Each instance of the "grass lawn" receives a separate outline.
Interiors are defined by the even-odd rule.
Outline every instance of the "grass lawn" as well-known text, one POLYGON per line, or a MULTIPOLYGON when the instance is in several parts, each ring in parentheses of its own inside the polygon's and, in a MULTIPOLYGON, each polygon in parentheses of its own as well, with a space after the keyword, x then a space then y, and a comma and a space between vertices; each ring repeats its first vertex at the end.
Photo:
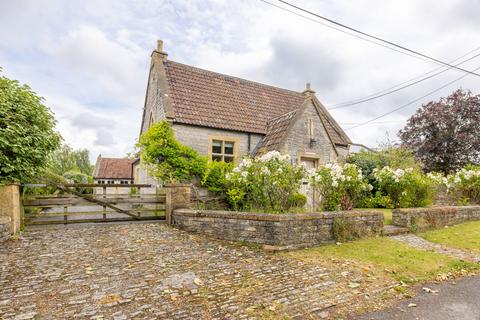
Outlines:
POLYGON ((392 209, 387 209, 377 208, 371 209, 373 208, 355 208, 355 210, 372 210, 379 211, 383 212, 384 216, 384 225, 392 225, 392 209))
POLYGON ((434 230, 421 233, 418 235, 429 241, 447 245, 447 246, 454 247, 462 249, 470 250, 474 252, 480 253, 480 221, 476 221, 472 222, 469 222, 443 228, 438 230, 434 230))
POLYGON ((380 237, 360 240, 348 243, 343 243, 339 245, 330 245, 285 253, 285 255, 308 262, 314 263, 324 258, 342 259, 357 262, 361 265, 371 268, 373 272, 385 273, 396 280, 400 280, 405 282, 428 281, 436 278, 438 274, 458 271, 462 269, 471 269, 475 268, 474 264, 462 262, 456 259, 432 252, 419 250, 408 246, 388 238, 380 237))

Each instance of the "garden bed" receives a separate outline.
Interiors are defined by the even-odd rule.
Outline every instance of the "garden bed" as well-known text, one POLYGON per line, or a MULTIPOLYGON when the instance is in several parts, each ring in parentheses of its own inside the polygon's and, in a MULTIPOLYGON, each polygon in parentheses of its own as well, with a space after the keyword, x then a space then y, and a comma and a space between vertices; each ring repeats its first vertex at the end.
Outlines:
POLYGON ((173 214, 173 224, 180 229, 209 236, 220 239, 234 241, 241 241, 263 245, 265 249, 274 250, 284 250, 302 248, 331 243, 338 241, 345 241, 363 237, 379 235, 383 231, 384 218, 383 213, 376 210, 358 210, 334 212, 273 214, 265 213, 253 213, 229 211, 195 210, 187 209, 176 209, 173 214))

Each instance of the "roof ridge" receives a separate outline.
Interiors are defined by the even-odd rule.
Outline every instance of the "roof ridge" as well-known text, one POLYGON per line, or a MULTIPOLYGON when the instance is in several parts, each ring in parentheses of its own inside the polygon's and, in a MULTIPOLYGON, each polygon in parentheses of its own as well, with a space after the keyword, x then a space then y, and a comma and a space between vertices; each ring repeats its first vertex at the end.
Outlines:
POLYGON ((279 119, 286 116, 291 113, 295 112, 295 113, 301 108, 297 108, 280 115, 270 119, 268 119, 267 124, 269 124, 269 123, 279 119))
POLYGON ((179 65, 180 65, 202 72, 204 72, 230 78, 239 80, 244 81, 248 83, 259 85, 266 87, 272 88, 290 93, 298 94, 299 95, 303 95, 303 93, 302 92, 284 88, 279 87, 272 85, 267 84, 256 81, 246 79, 235 76, 233 76, 214 71, 209 70, 193 66, 183 63, 178 62, 171 60, 167 60, 166 63, 173 63, 179 65))

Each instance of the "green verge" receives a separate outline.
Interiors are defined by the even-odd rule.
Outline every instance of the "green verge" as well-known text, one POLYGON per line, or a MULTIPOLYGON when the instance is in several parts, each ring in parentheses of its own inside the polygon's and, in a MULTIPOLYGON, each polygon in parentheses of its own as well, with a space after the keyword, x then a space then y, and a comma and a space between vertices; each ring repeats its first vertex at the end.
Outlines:
POLYGON ((385 274, 396 280, 411 283, 419 281, 427 281, 435 279, 438 275, 451 272, 457 272, 463 269, 471 270, 476 269, 476 265, 472 263, 468 263, 443 255, 432 252, 420 250, 410 247, 392 239, 381 237, 375 238, 364 239, 352 242, 335 245, 330 245, 290 252, 285 254, 290 257, 313 263, 327 259, 343 259, 360 263, 367 266, 376 272, 385 274))
POLYGON ((424 232, 418 235, 429 241, 446 245, 452 247, 469 250, 480 254, 480 221, 475 221, 473 222, 469 222, 447 227, 441 229, 424 232))

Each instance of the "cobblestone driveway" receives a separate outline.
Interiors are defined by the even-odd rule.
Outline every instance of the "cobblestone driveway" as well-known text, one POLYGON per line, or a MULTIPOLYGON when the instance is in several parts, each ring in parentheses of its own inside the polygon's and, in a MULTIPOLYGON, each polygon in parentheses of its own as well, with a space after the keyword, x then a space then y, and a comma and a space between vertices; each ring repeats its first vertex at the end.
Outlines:
POLYGON ((168 227, 160 223, 134 224, 104 224, 30 229, 19 240, 0 245, 0 319, 74 319, 219 319, 274 318, 284 315, 300 319, 313 319, 329 317, 330 307, 343 302, 352 302, 366 292, 376 289, 358 267, 350 266, 332 269, 331 262, 308 264, 277 254, 269 254, 256 249, 188 234, 168 227), (360 287, 352 286, 352 280, 361 283, 360 287))

